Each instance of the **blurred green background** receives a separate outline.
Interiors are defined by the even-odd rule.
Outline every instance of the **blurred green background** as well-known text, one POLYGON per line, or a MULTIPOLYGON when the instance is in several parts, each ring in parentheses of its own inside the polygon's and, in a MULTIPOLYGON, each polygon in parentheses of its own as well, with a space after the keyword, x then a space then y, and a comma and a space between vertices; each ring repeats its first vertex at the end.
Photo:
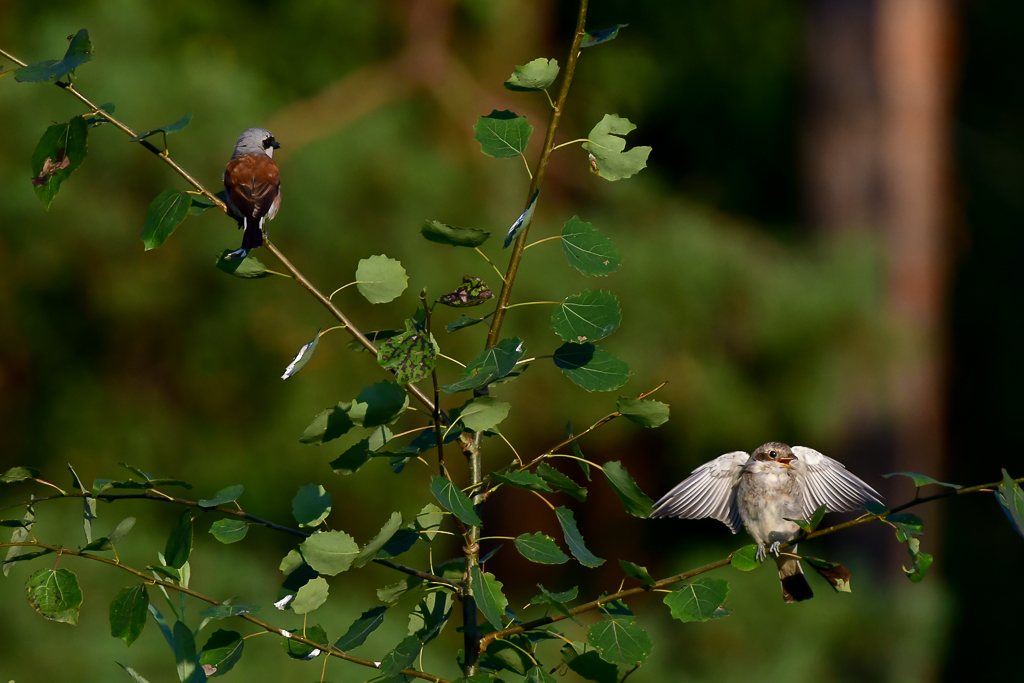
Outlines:
MULTIPOLYGON (((904 222, 876 206, 900 204, 900 184, 873 170, 862 174, 871 211, 826 218, 863 149, 886 150, 886 103, 887 63, 875 50, 885 37, 891 0, 594 2, 588 26, 629 25, 614 42, 583 53, 558 140, 581 138, 607 112, 637 123, 628 143, 653 146, 648 170, 614 184, 589 173, 585 152, 574 146, 556 152, 530 237, 546 238, 576 214, 613 238, 624 264, 607 279, 588 280, 569 267, 554 240, 527 251, 514 300, 558 299, 591 287, 619 296, 624 325, 602 345, 629 363, 633 378, 619 393, 634 395, 669 381, 655 397, 672 405, 672 421, 655 432, 617 420, 580 444, 589 458, 622 461, 655 499, 704 460, 773 439, 809 445, 834 455, 897 502, 914 492, 879 475, 911 466, 962 485, 998 480, 1000 466, 1020 477, 1014 434, 1023 365, 1016 350, 1023 286, 1016 267, 1022 214, 1024 83, 1014 77, 1022 7, 1008 0, 924 4, 943 8, 939 76, 917 85, 941 94, 936 138, 919 153, 935 153, 943 181, 904 222), (893 238, 916 217, 926 212, 942 266, 921 285, 939 291, 933 303, 907 313, 894 280, 913 259, 893 238), (869 107, 870 144, 856 134, 856 107, 869 107), (860 77, 872 98, 849 96, 860 77), (836 148, 827 131, 854 131, 836 148)), ((90 129, 89 156, 45 212, 29 184, 31 151, 47 126, 84 112, 79 102, 56 88, 2 78, 0 90, 0 468, 29 464, 65 488, 69 461, 85 480, 123 476, 118 461, 192 482, 194 499, 241 482, 245 510, 288 525, 295 490, 314 481, 335 497, 330 523, 365 543, 394 509, 410 517, 428 501, 427 469, 412 462, 400 476, 374 461, 353 477, 336 476, 327 465, 345 446, 303 447, 297 439, 314 414, 384 377, 368 356, 349 351, 344 333, 331 332, 305 370, 283 384, 279 375, 297 349, 333 320, 304 290, 281 278, 241 281, 213 269, 215 255, 241 241, 233 223, 212 212, 187 220, 163 248, 146 253, 138 237, 149 201, 183 181, 111 126, 90 129)), ((541 55, 564 60, 574 21, 574 3, 548 1, 266 2, 0 1, 0 46, 28 62, 61 56, 67 36, 86 26, 96 49, 93 62, 79 69, 77 87, 140 131, 196 113, 190 127, 169 139, 173 156, 213 190, 241 129, 266 125, 281 142, 282 209, 269 231, 276 244, 325 292, 351 281, 358 260, 379 252, 401 260, 410 274, 410 289, 393 304, 372 307, 351 288, 334 299, 365 330, 395 327, 414 310, 421 287, 438 296, 470 273, 496 284, 497 274, 473 252, 427 243, 417 233, 424 218, 503 233, 522 208, 527 181, 521 161, 485 158, 471 136, 475 117, 505 107, 527 116, 536 128, 529 154, 536 156, 549 109, 542 97, 501 88, 514 67, 541 55)), ((656 595, 633 605, 656 641, 652 659, 631 680, 727 681, 767 674, 770 680, 953 680, 984 665, 992 677, 1017 671, 1000 652, 1018 640, 1006 609, 1024 596, 1006 572, 1024 560, 1024 549, 990 498, 976 497, 932 511, 922 547, 938 557, 925 583, 911 586, 902 575, 905 552, 881 526, 823 539, 813 552, 849 565, 854 594, 836 595, 815 579, 816 601, 783 606, 774 572, 729 573, 731 617, 707 624, 674 623, 656 595)), ((87 597, 78 628, 44 621, 23 600, 24 565, 0 584, 0 680, 118 680, 117 659, 156 682, 174 680, 173 657, 152 624, 130 650, 107 635, 107 603, 129 576, 64 559, 80 576, 87 597)), ((718 558, 741 543, 716 522, 643 521, 625 515, 610 488, 595 479, 586 505, 569 501, 594 552, 610 561, 598 570, 530 565, 507 546, 489 564, 517 608, 535 594, 534 583, 593 595, 619 586, 618 557, 663 576, 718 558)), ((502 429, 521 454, 536 454, 560 441, 568 419, 580 430, 614 409, 615 394, 586 394, 544 361, 496 392, 515 407, 502 429)), ((240 594, 285 629, 302 626, 292 613, 270 613, 290 539, 254 528, 241 544, 223 547, 205 532, 211 520, 199 515, 192 586, 219 599, 240 594)), ((141 518, 120 556, 133 567, 154 563, 177 510, 128 502, 100 506, 99 534, 130 513, 141 518)), ((315 615, 335 639, 397 574, 373 566, 331 580, 331 601, 315 615)), ((288 661, 273 638, 255 638, 232 676, 239 679, 315 681, 322 664, 288 661)), ((558 528, 536 497, 502 490, 484 512, 488 536, 558 528)), ((548 326, 549 310, 540 306, 511 310, 503 334, 524 337, 531 355, 550 354, 560 343, 548 326)), ((82 543, 78 503, 39 504, 36 537, 76 547, 82 543)), ((355 654, 378 659, 405 634, 407 604, 355 654)), ((438 338, 445 353, 465 361, 480 351, 485 331, 479 326, 438 338)), ((426 669, 452 677, 459 639, 452 628, 425 655, 426 669)), ((331 660, 327 680, 366 680, 368 672, 331 660)), ((485 454, 488 468, 509 462, 508 447, 493 441, 485 454)), ((0 505, 46 491, 12 486, 0 492, 0 505)), ((432 550, 435 563, 460 551, 441 538, 432 550)), ((494 238, 483 248, 501 268, 508 258, 494 238)), ((403 559, 426 565, 425 545, 403 559)))

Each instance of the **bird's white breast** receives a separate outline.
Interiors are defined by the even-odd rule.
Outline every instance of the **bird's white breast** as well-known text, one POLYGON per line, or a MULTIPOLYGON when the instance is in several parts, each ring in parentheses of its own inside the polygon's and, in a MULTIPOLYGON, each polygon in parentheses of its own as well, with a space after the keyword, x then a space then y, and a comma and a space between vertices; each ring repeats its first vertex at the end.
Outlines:
POLYGON ((737 491, 737 507, 746 529, 759 544, 769 544, 776 541, 789 542, 799 533, 799 527, 784 518, 797 519, 802 518, 803 494, 798 482, 796 471, 785 467, 778 463, 757 461, 747 466, 739 483, 737 491))

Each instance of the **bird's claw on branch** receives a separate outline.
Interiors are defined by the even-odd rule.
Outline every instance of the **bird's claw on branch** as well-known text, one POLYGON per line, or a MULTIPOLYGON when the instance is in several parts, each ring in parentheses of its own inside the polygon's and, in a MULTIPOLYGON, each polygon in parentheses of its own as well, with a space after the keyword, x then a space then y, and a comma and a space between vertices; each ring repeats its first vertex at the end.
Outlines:
POLYGON ((768 551, 776 557, 779 557, 779 550, 780 542, 776 540, 770 547, 768 551))
POLYGON ((756 559, 759 563, 763 563, 767 556, 765 546, 762 544, 758 544, 756 555, 756 559))

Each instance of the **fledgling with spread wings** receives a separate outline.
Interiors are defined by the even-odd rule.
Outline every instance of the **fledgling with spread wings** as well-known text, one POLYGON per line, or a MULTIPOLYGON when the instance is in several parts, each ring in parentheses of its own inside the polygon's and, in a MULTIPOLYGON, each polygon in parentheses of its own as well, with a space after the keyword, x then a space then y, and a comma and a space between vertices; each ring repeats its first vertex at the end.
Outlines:
MULTIPOLYGON (((823 503, 831 513, 861 509, 867 501, 881 502, 881 496, 865 482, 847 471, 841 463, 811 448, 769 441, 750 454, 742 451, 730 452, 700 466, 687 478, 657 502, 651 517, 675 517, 685 519, 713 518, 726 524, 734 534, 743 526, 758 544, 757 558, 762 562, 770 552, 778 565, 784 598, 787 603, 810 599, 814 596, 797 557, 779 552, 780 544, 790 542, 800 534, 800 527, 787 519, 807 520, 823 503)), ((794 545, 790 550, 795 554, 798 547, 794 545)))

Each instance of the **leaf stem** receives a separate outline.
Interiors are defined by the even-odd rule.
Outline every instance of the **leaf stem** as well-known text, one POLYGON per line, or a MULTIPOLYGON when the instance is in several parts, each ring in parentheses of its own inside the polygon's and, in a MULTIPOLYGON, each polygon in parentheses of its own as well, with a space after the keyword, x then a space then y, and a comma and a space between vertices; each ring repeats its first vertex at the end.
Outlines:
POLYGON ((474 247, 474 250, 482 257, 487 261, 499 276, 504 284, 505 279, 503 274, 497 267, 486 255, 479 247, 474 247))
POLYGON ((508 305, 504 308, 509 309, 524 306, 544 304, 551 305, 561 305, 563 302, 553 301, 533 301, 529 302, 524 302, 513 304, 508 305))
POLYGON ((533 174, 530 168, 529 163, 526 158, 522 151, 519 155, 522 159, 526 170, 531 180, 533 179, 533 174))
POLYGON ((328 298, 329 300, 333 300, 333 296, 348 287, 358 284, 358 281, 354 281, 349 283, 338 288, 331 293, 328 298))
POLYGON ((524 247, 524 250, 545 242, 558 239, 562 239, 562 235, 553 236, 541 239, 529 244, 524 247))
POLYGON ((582 139, 576 139, 568 142, 562 143, 554 147, 552 151, 574 144, 579 143, 588 142, 589 140, 587 137, 582 139))

